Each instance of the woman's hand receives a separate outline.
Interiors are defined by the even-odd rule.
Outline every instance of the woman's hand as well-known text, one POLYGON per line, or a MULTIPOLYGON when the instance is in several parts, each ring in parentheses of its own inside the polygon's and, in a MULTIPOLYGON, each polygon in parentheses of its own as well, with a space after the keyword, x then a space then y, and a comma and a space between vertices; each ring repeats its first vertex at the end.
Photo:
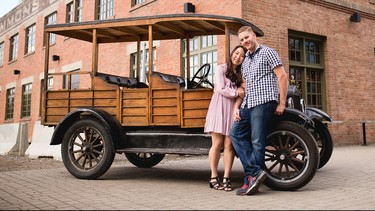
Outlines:
POLYGON ((235 108, 233 113, 233 117, 234 121, 239 121, 241 119, 240 116, 239 108, 235 108))

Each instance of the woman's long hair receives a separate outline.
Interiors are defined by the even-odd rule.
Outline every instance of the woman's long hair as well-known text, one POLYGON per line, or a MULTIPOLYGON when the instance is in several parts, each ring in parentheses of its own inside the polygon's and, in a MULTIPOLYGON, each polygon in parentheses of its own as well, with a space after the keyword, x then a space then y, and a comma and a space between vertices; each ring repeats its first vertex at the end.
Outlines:
POLYGON ((237 45, 232 51, 227 61, 227 69, 226 74, 225 74, 228 79, 234 83, 238 87, 240 87, 242 82, 242 75, 241 68, 242 64, 237 66, 235 70, 232 69, 232 64, 233 66, 232 60, 233 59, 231 59, 234 53, 238 48, 242 48, 246 54, 247 50, 247 49, 241 45, 237 45))

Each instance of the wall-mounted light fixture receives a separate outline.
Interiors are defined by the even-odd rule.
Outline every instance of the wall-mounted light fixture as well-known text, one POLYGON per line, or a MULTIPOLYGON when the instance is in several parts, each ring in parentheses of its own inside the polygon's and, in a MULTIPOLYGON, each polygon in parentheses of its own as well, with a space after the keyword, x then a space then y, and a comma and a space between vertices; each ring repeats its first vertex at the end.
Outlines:
POLYGON ((52 55, 52 61, 59 61, 60 59, 61 58, 57 55, 52 55))
POLYGON ((361 21, 361 17, 359 12, 354 12, 350 17, 350 21, 352 22, 356 22, 357 23, 361 21))
POLYGON ((13 70, 13 74, 15 75, 19 75, 20 74, 20 70, 13 70))
POLYGON ((195 5, 194 5, 191 3, 184 3, 184 13, 195 13, 195 5))

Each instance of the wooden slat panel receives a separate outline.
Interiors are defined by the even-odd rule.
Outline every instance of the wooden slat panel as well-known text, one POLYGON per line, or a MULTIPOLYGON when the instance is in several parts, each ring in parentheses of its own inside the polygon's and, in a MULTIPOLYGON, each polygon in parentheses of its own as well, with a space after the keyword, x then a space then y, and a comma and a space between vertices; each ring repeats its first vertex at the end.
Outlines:
POLYGON ((177 115, 177 107, 171 107, 168 106, 164 107, 154 107, 152 108, 153 114, 153 116, 160 116, 173 115, 177 115))
POLYGON ((117 95, 116 94, 116 90, 100 91, 96 91, 98 90, 94 91, 94 97, 95 99, 100 98, 112 98, 116 99, 117 95))
POLYGON ((148 125, 148 121, 147 116, 140 117, 134 116, 130 116, 132 117, 122 117, 122 121, 123 123, 124 124, 128 126, 146 126, 148 125))
POLYGON ((197 118, 197 117, 201 118, 205 118, 207 114, 208 109, 192 109, 190 110, 185 110, 183 111, 183 115, 186 119, 187 117, 191 118, 197 118))
POLYGON ((48 99, 47 101, 47 105, 45 106, 50 107, 64 107, 68 106, 68 99, 48 99))
POLYGON ((122 98, 121 105, 121 122, 123 126, 147 126, 148 124, 148 89, 124 89, 121 94, 122 98))
POLYGON ((177 116, 154 116, 152 117, 153 121, 154 124, 165 125, 178 125, 178 122, 176 122, 177 116))
POLYGON ((127 109, 123 109, 122 112, 123 116, 146 116, 147 108, 125 108, 127 109))
POLYGON ((117 104, 116 98, 112 99, 94 99, 94 104, 95 108, 97 106, 111 106, 116 107, 116 102, 117 104))
POLYGON ((114 116, 115 114, 116 116, 116 107, 105 107, 97 106, 94 108, 103 110, 114 116))
POLYGON ((90 99, 83 99, 81 100, 71 99, 69 105, 71 107, 84 107, 91 106, 92 104, 92 100, 90 99))
POLYGON ((205 118, 207 114, 208 109, 211 99, 213 91, 212 89, 206 89, 204 90, 201 89, 197 90, 188 90, 184 91, 181 93, 182 101, 181 116, 182 115, 181 119, 181 123, 182 127, 204 127, 205 122, 205 118))
POLYGON ((93 92, 92 90, 82 91, 74 91, 74 90, 70 92, 70 99, 77 99, 81 98, 79 99, 86 98, 92 98, 93 94, 92 92, 93 92))
POLYGON ((68 98, 69 94, 68 96, 68 91, 48 91, 47 94, 47 99, 64 99, 68 98))
POLYGON ((159 89, 154 89, 152 93, 153 94, 152 97, 155 98, 160 98, 165 97, 163 98, 172 97, 178 98, 177 97, 178 94, 177 89, 163 89, 157 90, 159 89))
POLYGON ((210 103, 210 99, 206 99, 208 100, 195 100, 183 101, 183 108, 185 109, 189 109, 204 108, 208 108, 208 107, 210 103))
POLYGON ((59 108, 47 108, 47 114, 50 116, 66 116, 64 115, 68 113, 68 109, 66 106, 65 108, 61 107, 59 108))
POLYGON ((122 98, 124 99, 131 98, 147 98, 147 93, 148 89, 143 89, 145 90, 123 90, 122 94, 122 98))
POLYGON ((191 127, 204 127, 205 121, 205 119, 184 119, 183 121, 183 125, 191 127))
POLYGON ((157 99, 153 99, 153 104, 151 104, 155 107, 156 106, 175 106, 176 108, 177 104, 177 99, 175 98, 159 98, 157 99))
POLYGON ((183 100, 188 100, 205 99, 211 99, 213 92, 213 90, 211 89, 203 89, 205 90, 200 89, 196 91, 194 89, 193 91, 187 90, 182 92, 183 96, 183 100))
POLYGON ((123 107, 147 107, 147 98, 143 98, 145 99, 124 99, 123 102, 123 107))
POLYGON ((150 116, 151 114, 151 123, 155 125, 179 125, 178 103, 179 99, 179 93, 177 88, 165 88, 161 89, 153 89, 151 99, 152 103, 151 110, 150 116))

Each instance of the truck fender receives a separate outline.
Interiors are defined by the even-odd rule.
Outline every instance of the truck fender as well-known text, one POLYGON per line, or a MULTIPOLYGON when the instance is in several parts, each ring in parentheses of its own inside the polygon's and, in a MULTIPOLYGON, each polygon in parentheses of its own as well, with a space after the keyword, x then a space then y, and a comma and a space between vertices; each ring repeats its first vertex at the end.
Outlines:
POLYGON ((311 107, 307 107, 306 110, 306 115, 311 119, 318 119, 320 121, 327 121, 332 122, 332 119, 328 114, 321 110, 316 108, 311 107))
POLYGON ((117 148, 119 141, 124 138, 124 133, 123 135, 121 124, 109 113, 99 109, 79 108, 67 114, 59 123, 55 128, 54 132, 51 139, 50 145, 56 145, 61 144, 64 136, 70 125, 71 125, 76 121, 82 118, 89 117, 87 116, 93 117, 97 119, 104 125, 109 128, 116 148, 117 148), (80 114, 85 113, 85 116, 80 114))
POLYGON ((304 127, 309 128, 313 128, 315 127, 315 123, 314 122, 311 118, 301 111, 297 109, 291 108, 285 108, 283 115, 279 116, 280 115, 273 115, 275 116, 274 120, 277 121, 290 121, 298 123, 303 125, 304 127))

